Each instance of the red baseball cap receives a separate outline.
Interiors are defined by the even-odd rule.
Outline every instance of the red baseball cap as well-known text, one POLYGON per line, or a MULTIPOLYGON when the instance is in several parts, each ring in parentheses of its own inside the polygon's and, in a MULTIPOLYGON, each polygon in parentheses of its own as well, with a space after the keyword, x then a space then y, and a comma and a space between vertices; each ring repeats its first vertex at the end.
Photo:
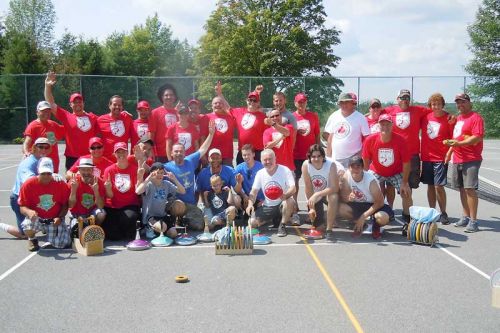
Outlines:
POLYGON ((150 107, 149 103, 147 101, 143 100, 142 100, 137 103, 136 109, 140 109, 142 108, 149 109, 150 107))
POLYGON ((124 142, 119 142, 115 143, 113 151, 115 153, 119 150, 121 149, 124 150, 128 151, 128 145, 124 142))
POLYGON ((388 114, 383 114, 379 116, 378 121, 379 122, 384 121, 388 121, 392 123, 393 121, 392 122, 392 117, 388 114))
POLYGON ((84 100, 82 95, 79 93, 74 93, 70 96, 69 101, 70 103, 74 101, 76 99, 81 99, 82 101, 84 100))
POLYGON ((258 92, 254 91, 251 92, 247 95, 247 99, 251 98, 255 98, 258 103, 260 100, 260 94, 258 92))
POLYGON ((295 96, 294 101, 297 102, 307 102, 307 96, 303 93, 299 93, 295 96))
POLYGON ((195 98, 191 99, 188 101, 188 105, 192 104, 196 104, 201 105, 201 102, 197 99, 193 99, 195 98))
POLYGON ((93 138, 89 139, 89 148, 93 146, 94 144, 98 144, 102 146, 103 144, 103 142, 101 138, 97 137, 91 137, 93 138))

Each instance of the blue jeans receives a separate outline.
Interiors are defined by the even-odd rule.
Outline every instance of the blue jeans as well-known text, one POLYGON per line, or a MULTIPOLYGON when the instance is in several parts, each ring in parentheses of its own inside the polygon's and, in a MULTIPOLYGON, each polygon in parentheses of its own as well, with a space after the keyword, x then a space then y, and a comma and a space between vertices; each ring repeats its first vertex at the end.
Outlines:
POLYGON ((18 229, 24 236, 24 233, 21 225, 25 218, 25 217, 20 211, 20 207, 18 203, 18 200, 19 196, 13 193, 11 193, 10 198, 10 204, 12 209, 16 216, 16 220, 18 229))

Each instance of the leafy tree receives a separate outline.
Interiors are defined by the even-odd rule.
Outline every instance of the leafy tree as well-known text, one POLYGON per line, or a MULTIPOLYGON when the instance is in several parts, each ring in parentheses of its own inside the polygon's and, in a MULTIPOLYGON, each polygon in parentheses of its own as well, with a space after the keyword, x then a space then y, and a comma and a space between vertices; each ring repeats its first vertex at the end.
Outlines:
POLYGON ((55 71, 61 73, 87 74, 94 75, 103 74, 104 70, 104 54, 103 49, 97 40, 91 39, 87 41, 80 37, 75 36, 69 33, 65 33, 56 45, 56 58, 55 71))
MULTIPOLYGON (((321 0, 221 0, 205 25, 206 33, 200 40, 200 46, 195 57, 195 65, 200 74, 214 76, 231 76, 276 77, 265 84, 267 91, 286 90, 289 100, 293 100, 293 95, 304 88, 303 78, 296 79, 282 78, 292 76, 298 77, 312 75, 329 76, 340 60, 333 52, 333 47, 340 42, 338 29, 325 27, 326 15, 321 0)), ((341 81, 333 79, 327 84, 310 84, 311 90, 306 91, 317 110, 328 111, 334 104, 341 81)), ((235 93, 244 98, 245 92, 235 87, 235 93)), ((239 97, 229 95, 229 101, 239 97)), ((224 87, 225 94, 230 88, 224 87)))
POLYGON ((469 87, 471 92, 480 102, 475 103, 475 108, 481 112, 486 121, 486 135, 500 138, 500 116, 498 112, 500 108, 500 2, 497 0, 483 0, 482 4, 479 8, 477 13, 475 22, 467 28, 471 41, 469 48, 472 52, 474 57, 466 67, 466 70, 473 75, 478 76, 475 80, 474 84, 469 87))

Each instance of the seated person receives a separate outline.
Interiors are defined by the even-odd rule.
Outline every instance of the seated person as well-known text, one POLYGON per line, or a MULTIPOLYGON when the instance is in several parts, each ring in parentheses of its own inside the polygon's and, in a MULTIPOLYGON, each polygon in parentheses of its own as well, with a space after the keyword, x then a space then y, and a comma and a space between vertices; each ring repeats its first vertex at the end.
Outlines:
POLYGON ((175 193, 185 194, 185 189, 172 172, 165 172, 163 164, 159 162, 154 162, 150 168, 150 174, 144 179, 145 168, 138 168, 138 181, 136 189, 136 195, 142 195, 142 222, 146 229, 146 237, 153 238, 162 231, 166 231, 167 236, 173 238, 177 237, 177 232, 175 226, 175 217, 183 215, 185 210, 185 204, 181 201, 175 198, 175 193), (165 175, 168 179, 163 179, 165 175))
POLYGON ((372 236, 375 240, 381 237, 380 227, 386 225, 394 215, 392 208, 384 202, 384 198, 377 180, 373 174, 363 169, 363 159, 358 156, 354 156, 349 161, 349 168, 344 174, 341 182, 340 189, 341 202, 339 206, 339 213, 340 217, 352 220, 354 223, 354 231, 355 235, 361 234, 364 228, 365 220, 370 218, 372 222, 372 236))
POLYGON ((80 159, 91 159, 92 163, 94 166, 93 171, 94 175, 102 179, 104 174, 104 170, 113 163, 103 155, 104 153, 104 145, 102 139, 98 137, 92 137, 89 141, 88 145, 90 154, 84 155, 80 157, 76 161, 66 173, 66 179, 70 180, 73 174, 76 174, 79 170, 79 163, 80 159))
POLYGON ((210 215, 206 215, 210 221, 209 224, 209 229, 213 230, 226 224, 226 222, 233 221, 236 215, 236 209, 233 204, 233 194, 230 188, 226 186, 223 187, 223 181, 219 175, 211 175, 210 180, 212 191, 205 191, 203 197, 204 203, 207 208, 210 215))

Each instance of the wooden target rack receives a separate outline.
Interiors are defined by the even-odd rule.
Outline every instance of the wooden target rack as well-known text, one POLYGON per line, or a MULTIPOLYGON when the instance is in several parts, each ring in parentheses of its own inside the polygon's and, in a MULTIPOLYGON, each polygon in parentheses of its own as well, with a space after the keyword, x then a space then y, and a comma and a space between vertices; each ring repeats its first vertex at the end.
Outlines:
POLYGON ((253 238, 252 233, 250 227, 238 227, 234 226, 227 226, 226 234, 224 236, 222 240, 217 240, 215 243, 215 255, 247 255, 253 253, 253 238))

